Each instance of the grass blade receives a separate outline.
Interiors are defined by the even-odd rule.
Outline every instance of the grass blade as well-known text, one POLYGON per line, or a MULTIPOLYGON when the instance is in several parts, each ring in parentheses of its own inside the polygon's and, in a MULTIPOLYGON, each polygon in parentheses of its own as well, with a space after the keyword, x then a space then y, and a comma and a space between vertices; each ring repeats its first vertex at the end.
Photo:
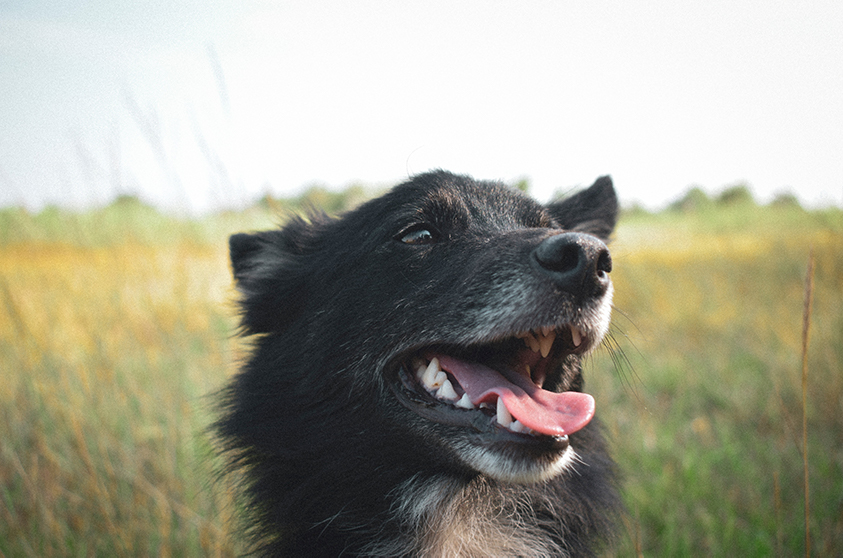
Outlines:
POLYGON ((810 528, 809 477, 809 462, 807 448, 807 391, 808 369, 807 359, 813 300, 814 260, 813 248, 809 255, 808 267, 806 273, 803 312, 802 345, 802 416, 803 420, 802 449, 804 476, 804 502, 805 524, 805 556, 809 558, 811 549, 810 528))

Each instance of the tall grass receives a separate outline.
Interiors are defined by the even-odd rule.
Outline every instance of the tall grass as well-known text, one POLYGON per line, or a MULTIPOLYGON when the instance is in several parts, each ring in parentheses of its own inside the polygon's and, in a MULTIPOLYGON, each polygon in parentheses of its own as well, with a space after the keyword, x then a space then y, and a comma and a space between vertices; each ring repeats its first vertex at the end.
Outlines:
POLYGON ((621 223, 613 249, 616 285, 614 338, 631 365, 611 375, 613 363, 608 354, 597 355, 586 379, 615 443, 615 454, 626 476, 626 500, 638 530, 621 546, 619 554, 654 556, 698 555, 731 556, 801 555, 812 542, 818 556, 840 555, 843 550, 843 289, 843 215, 837 210, 814 215, 791 208, 738 208, 691 215, 666 214, 636 217, 621 223), (813 244, 815 259, 811 354, 805 353, 802 345, 805 261, 813 244), (801 359, 804 353, 811 372, 803 407, 801 359), (808 449, 803 459, 799 424, 804 407, 808 449), (806 474, 811 480, 810 516, 804 513, 808 500, 804 491, 806 474), (805 520, 809 521, 812 540, 806 544, 805 520))
POLYGON ((227 341, 232 327, 224 305, 228 285, 224 253, 215 247, 190 244, 153 248, 130 244, 105 248, 86 248, 56 244, 5 245, 0 253, 0 354, 3 382, 0 400, 0 554, 38 556, 231 555, 233 547, 227 531, 230 498, 225 489, 213 488, 213 461, 205 429, 209 421, 207 394, 214 390, 229 372, 233 349, 227 341))
POLYGON ((805 524, 805 554, 807 558, 811 553, 810 520, 810 485, 809 462, 807 445, 808 441, 807 407, 808 365, 808 353, 811 319, 813 304, 814 262, 813 250, 811 249, 805 281, 805 291, 803 307, 802 334, 802 450, 804 477, 804 502, 805 524))
MULTIPOLYGON (((616 309, 613 341, 624 353, 602 351, 587 363, 587 388, 593 393, 624 475, 627 532, 616 549, 617 555, 800 555, 811 547, 815 555, 843 554, 843 216, 840 211, 807 213, 794 208, 735 208, 694 214, 635 215, 623 220, 613 246, 616 309), (815 248, 810 354, 801 345, 805 263, 810 245, 815 248), (801 361, 804 354, 810 374, 803 405, 801 361), (798 428, 804 407, 807 438, 798 428), (805 478, 811 481, 810 501, 805 497, 805 478)), ((227 556, 239 550, 231 519, 234 506, 229 485, 215 476, 216 461, 206 429, 211 420, 211 394, 225 382, 241 355, 234 331, 225 237, 229 232, 271 226, 274 216, 257 210, 190 221, 172 219, 140 205, 125 204, 89 213, 0 211, 0 556, 140 555, 227 556)))

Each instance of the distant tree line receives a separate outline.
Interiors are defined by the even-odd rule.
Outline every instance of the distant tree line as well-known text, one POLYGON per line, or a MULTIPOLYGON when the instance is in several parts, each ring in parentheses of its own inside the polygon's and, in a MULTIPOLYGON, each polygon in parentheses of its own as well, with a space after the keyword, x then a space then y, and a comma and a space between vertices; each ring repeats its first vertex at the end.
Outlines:
MULTIPOLYGON (((738 206, 754 206, 758 205, 748 184, 744 182, 739 182, 733 185, 728 186, 714 196, 709 196, 700 186, 692 186, 680 197, 668 206, 668 210, 676 212, 696 212, 714 208, 738 206)), ((776 206, 801 207, 799 201, 793 193, 785 192, 777 195, 769 205, 776 206)))
MULTIPOLYGON (((253 208, 278 214, 307 212, 316 210, 332 214, 336 214, 353 209, 365 201, 382 193, 384 188, 374 188, 356 183, 339 190, 333 190, 321 184, 314 184, 308 187, 300 194, 292 196, 276 196, 268 191, 250 204, 253 208)), ((666 210, 672 212, 689 213, 727 207, 742 206, 746 207, 759 205, 753 196, 750 186, 745 182, 738 182, 711 196, 698 185, 690 186, 680 197, 667 205, 666 210)), ((157 212, 156 208, 134 193, 121 193, 107 207, 133 212, 157 212)), ((770 206, 801 208, 800 202, 792 192, 779 193, 770 203, 770 206)), ((529 194, 532 187, 528 178, 520 178, 511 183, 512 187, 529 194)), ((48 206, 41 212, 47 214, 77 213, 74 211, 66 211, 56 206, 48 206)), ((624 213, 650 213, 639 205, 624 207, 624 213)), ((571 191, 559 189, 554 196, 556 198, 570 195, 571 191)))
POLYGON ((360 184, 353 184, 339 191, 333 191, 322 185, 312 185, 299 195, 290 197, 277 197, 267 192, 257 200, 256 205, 261 208, 278 213, 289 212, 305 212, 315 210, 320 210, 330 214, 336 214, 353 209, 376 194, 374 190, 360 184))

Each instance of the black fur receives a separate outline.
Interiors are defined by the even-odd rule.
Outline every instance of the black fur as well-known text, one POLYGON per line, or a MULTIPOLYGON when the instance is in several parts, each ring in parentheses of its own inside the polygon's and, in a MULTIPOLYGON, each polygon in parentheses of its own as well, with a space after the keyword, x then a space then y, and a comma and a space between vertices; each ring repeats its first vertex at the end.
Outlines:
POLYGON ((595 420, 567 438, 577 458, 550 478, 518 480, 521 467, 565 452, 561 438, 519 436, 489 423, 479 410, 466 412, 441 405, 417 389, 406 370, 408 361, 431 349, 495 367, 526 351, 513 334, 549 324, 564 331, 573 324, 585 337, 577 350, 559 333, 543 388, 556 391, 582 391, 581 357, 602 339, 606 326, 611 262, 603 244, 615 226, 618 205, 608 176, 571 198, 544 206, 506 186, 439 171, 418 176, 337 219, 319 215, 294 219, 279 230, 231 236, 230 247, 234 275, 241 295, 242 331, 253 340, 253 354, 224 393, 222 414, 216 428, 232 469, 243 473, 248 530, 257 552, 268 555, 299 556, 591 555, 612 532, 618 503, 612 464, 595 420), (598 272, 599 280, 567 263, 571 248, 539 244, 566 231, 585 233, 564 238, 598 272), (515 477, 478 470, 465 448, 488 448, 490 467, 497 466, 499 454, 515 477))

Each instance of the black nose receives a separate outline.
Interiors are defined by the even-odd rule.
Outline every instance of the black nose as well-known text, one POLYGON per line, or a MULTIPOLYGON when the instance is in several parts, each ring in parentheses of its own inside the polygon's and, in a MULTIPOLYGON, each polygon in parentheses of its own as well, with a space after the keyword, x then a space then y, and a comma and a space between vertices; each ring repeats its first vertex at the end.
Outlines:
POLYGON ((612 269, 612 260, 608 249, 602 241, 590 235, 581 233, 562 233, 545 239, 533 250, 533 256, 543 274, 548 277, 561 289, 578 296, 602 296, 606 291, 610 283, 609 274, 612 269))

